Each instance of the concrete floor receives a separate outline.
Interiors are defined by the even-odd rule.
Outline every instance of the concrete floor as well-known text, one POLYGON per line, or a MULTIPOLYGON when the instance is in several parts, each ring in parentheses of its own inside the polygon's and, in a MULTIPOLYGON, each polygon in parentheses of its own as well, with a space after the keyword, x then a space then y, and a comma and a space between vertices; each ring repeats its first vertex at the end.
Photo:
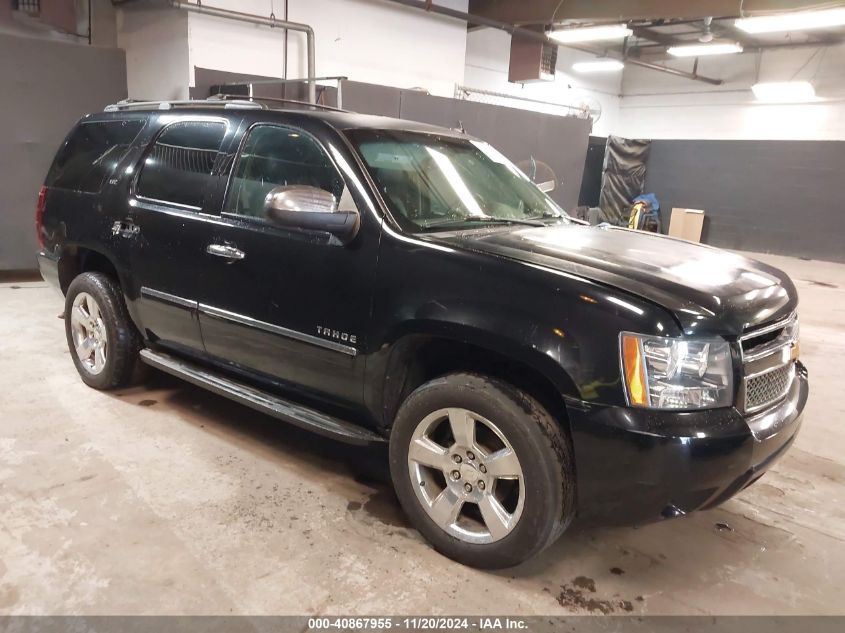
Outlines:
POLYGON ((640 529, 572 530, 541 557, 513 571, 486 573, 457 565, 433 552, 406 523, 384 477, 383 455, 330 443, 156 372, 145 385, 110 394, 88 389, 78 378, 66 350, 59 297, 43 283, 0 283, 0 614, 431 614, 556 614, 579 613, 709 614, 845 614, 845 505, 845 417, 841 382, 845 372, 845 265, 760 255, 791 273, 801 293, 802 355, 810 371, 812 390, 802 433, 788 455, 758 483, 718 509, 640 529))

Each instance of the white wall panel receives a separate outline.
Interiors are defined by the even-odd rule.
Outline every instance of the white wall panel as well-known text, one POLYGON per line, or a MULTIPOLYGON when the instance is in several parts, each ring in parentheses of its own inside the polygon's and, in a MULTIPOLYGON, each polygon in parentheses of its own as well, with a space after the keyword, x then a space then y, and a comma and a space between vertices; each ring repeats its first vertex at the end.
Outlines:
MULTIPOLYGON (((623 81, 623 95, 620 107, 620 133, 627 136, 648 138, 719 139, 845 140, 845 45, 825 49, 794 48, 765 52, 760 59, 756 54, 730 55, 701 59, 698 70, 701 74, 724 79, 724 85, 713 86, 635 67, 626 68, 623 81), (818 99, 812 103, 771 105, 757 103, 749 87, 757 81, 784 81, 793 80, 810 80, 815 86, 818 99)), ((692 61, 672 62, 673 67, 690 70, 692 61)))
MULTIPOLYGON (((321 76, 345 75, 352 80, 405 88, 421 87, 437 95, 452 96, 455 85, 463 82, 466 41, 466 24, 459 20, 377 0, 289 0, 288 20, 311 25, 316 34, 316 73, 321 76)), ((279 77, 283 75, 283 31, 192 13, 189 17, 190 66, 235 72, 279 77)), ((306 76, 305 35, 289 32, 288 77, 293 78, 306 76)), ((270 0, 205 0, 207 5, 269 16, 270 0)), ((440 0, 439 4, 466 11, 468 0, 440 0)), ((282 19, 283 1, 275 2, 276 17, 282 19)))
MULTIPOLYGON (((558 51, 556 81, 521 84, 508 83, 510 34, 500 30, 490 29, 480 29, 468 33, 466 58, 465 85, 474 88, 509 94, 519 97, 570 105, 581 102, 586 95, 598 100, 602 107, 602 114, 592 133, 600 136, 615 133, 619 123, 619 94, 621 90, 622 73, 578 75, 571 70, 572 64, 579 61, 595 60, 594 56, 561 47, 558 51)), ((526 109, 560 114, 560 109, 529 102, 523 102, 518 105, 526 109)))
POLYGON ((177 12, 171 9, 134 9, 118 11, 118 46, 126 51, 128 96, 134 99, 186 99, 188 95, 189 67, 188 28, 188 16, 183 12, 177 12))

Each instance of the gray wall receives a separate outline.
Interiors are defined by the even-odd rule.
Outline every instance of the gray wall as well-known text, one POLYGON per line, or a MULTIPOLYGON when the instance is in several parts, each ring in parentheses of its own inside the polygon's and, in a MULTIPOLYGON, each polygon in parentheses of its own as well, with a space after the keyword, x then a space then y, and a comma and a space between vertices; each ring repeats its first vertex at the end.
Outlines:
POLYGON ((660 201, 664 230, 668 230, 671 207, 702 208, 706 213, 703 241, 712 245, 741 250, 773 253, 833 261, 845 262, 845 229, 843 207, 845 180, 845 142, 833 141, 657 140, 653 140, 646 175, 646 191, 654 192, 660 201))
POLYGON ((357 112, 397 118, 401 118, 401 99, 403 90, 392 87, 347 80, 343 82, 342 89, 343 108, 357 112))
POLYGON ((85 113, 101 110, 106 105, 126 97, 126 69, 124 51, 0 34, 0 75, 3 85, 3 97, 0 101, 0 270, 33 269, 36 265, 35 258, 36 246, 34 216, 37 194, 56 150, 75 121, 85 113))

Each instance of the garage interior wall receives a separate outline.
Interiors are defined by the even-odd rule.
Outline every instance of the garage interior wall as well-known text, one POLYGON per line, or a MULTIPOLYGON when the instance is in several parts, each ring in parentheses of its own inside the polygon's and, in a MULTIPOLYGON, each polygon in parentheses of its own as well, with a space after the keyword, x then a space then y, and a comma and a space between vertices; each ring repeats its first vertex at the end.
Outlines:
MULTIPOLYGON (((674 139, 845 140, 845 44, 822 48, 785 48, 756 53, 699 58, 699 73, 724 80, 723 85, 713 86, 633 66, 626 67, 623 77, 619 124, 612 133, 633 138, 674 139), (810 80, 816 89, 817 99, 808 103, 758 104, 750 88, 755 82, 810 80)), ((692 60, 667 60, 664 65, 688 71, 692 69, 692 60)))
MULTIPOLYGON (((756 53, 699 58, 699 73, 724 79, 722 86, 713 86, 635 67, 625 68, 620 105, 619 132, 623 136, 654 139, 647 168, 646 189, 656 194, 661 203, 664 232, 668 227, 672 207, 705 209, 706 217, 702 240, 715 246, 845 262, 844 233, 840 217, 842 179, 845 162, 845 84, 841 70, 845 67, 845 45, 822 48, 785 48, 756 53), (749 87, 757 81, 811 80, 816 90, 817 100, 808 103, 758 104, 749 87)), ((690 60, 665 62, 678 69, 690 70, 690 60)))
MULTIPOLYGON (((288 0, 288 20, 311 25, 316 35, 316 68, 319 76, 348 76, 358 81, 405 88, 420 87, 434 94, 452 97, 455 85, 463 81, 466 41, 466 22, 419 11, 391 3, 371 0, 288 0)), ((288 60, 285 56, 283 30, 140 3, 120 10, 118 37, 119 45, 126 48, 129 67, 129 97, 143 99, 187 98, 189 86, 195 86, 194 67, 228 72, 280 78, 284 77, 297 78, 307 75, 305 35, 292 31, 288 33, 288 60), (147 63, 147 56, 162 63, 147 63)), ((269 17, 269 0, 210 0, 205 5, 269 17)), ((439 4, 465 12, 468 0, 438 0, 439 4)), ((283 19, 283 2, 276 2, 275 17, 283 19)))
POLYGON ((0 75, 3 79, 3 98, 0 102, 0 255, 0 270, 26 270, 35 268, 36 242, 34 216, 38 192, 56 151, 74 122, 86 113, 103 109, 104 105, 126 98, 126 67, 124 53, 121 49, 92 47, 0 33, 0 75))
POLYGON ((665 231, 672 207, 704 209, 706 213, 702 241, 715 246, 747 251, 772 253, 832 261, 845 262, 842 223, 842 180, 845 163, 845 141, 659 140, 652 141, 646 175, 646 190, 656 192, 660 201, 665 231))
POLYGON ((117 45, 126 51, 127 77, 127 89, 129 98, 143 100, 179 100, 188 98, 188 87, 191 76, 189 62, 189 16, 187 12, 164 8, 152 8, 141 6, 126 10, 119 10, 117 16, 117 45))
MULTIPOLYGON (((576 106, 588 99, 600 103, 602 112, 593 129, 593 134, 604 136, 615 133, 620 124, 619 113, 622 73, 579 75, 571 70, 575 62, 593 60, 594 56, 559 46, 555 81, 518 84, 508 82, 510 34, 497 29, 480 29, 467 32, 466 60, 463 85, 470 88, 511 95, 519 98, 576 106)), ((557 107, 527 101, 518 102, 493 98, 490 102, 560 115, 563 111, 557 107)), ((478 95, 478 100, 484 100, 483 95, 478 95)))

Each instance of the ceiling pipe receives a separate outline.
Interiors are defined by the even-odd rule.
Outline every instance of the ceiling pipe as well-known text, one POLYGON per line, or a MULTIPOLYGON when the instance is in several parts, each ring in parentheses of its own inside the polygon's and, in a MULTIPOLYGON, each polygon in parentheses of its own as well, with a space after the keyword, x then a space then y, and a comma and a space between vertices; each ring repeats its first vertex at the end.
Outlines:
POLYGON ((684 78, 714 85, 722 85, 722 80, 675 69, 660 65, 651 63, 617 54, 610 51, 602 51, 586 47, 560 43, 550 39, 546 34, 542 32, 520 27, 481 16, 460 11, 421 0, 388 0, 394 3, 462 20, 472 24, 481 25, 544 42, 603 57, 617 59, 631 65, 638 66, 684 78))
POLYGON ((309 103, 316 103, 315 60, 315 38, 313 28, 306 24, 299 23, 235 11, 217 8, 204 5, 199 2, 188 2, 177 0, 170 0, 170 5, 174 8, 217 17, 293 31, 301 32, 306 35, 307 55, 308 97, 309 103))

